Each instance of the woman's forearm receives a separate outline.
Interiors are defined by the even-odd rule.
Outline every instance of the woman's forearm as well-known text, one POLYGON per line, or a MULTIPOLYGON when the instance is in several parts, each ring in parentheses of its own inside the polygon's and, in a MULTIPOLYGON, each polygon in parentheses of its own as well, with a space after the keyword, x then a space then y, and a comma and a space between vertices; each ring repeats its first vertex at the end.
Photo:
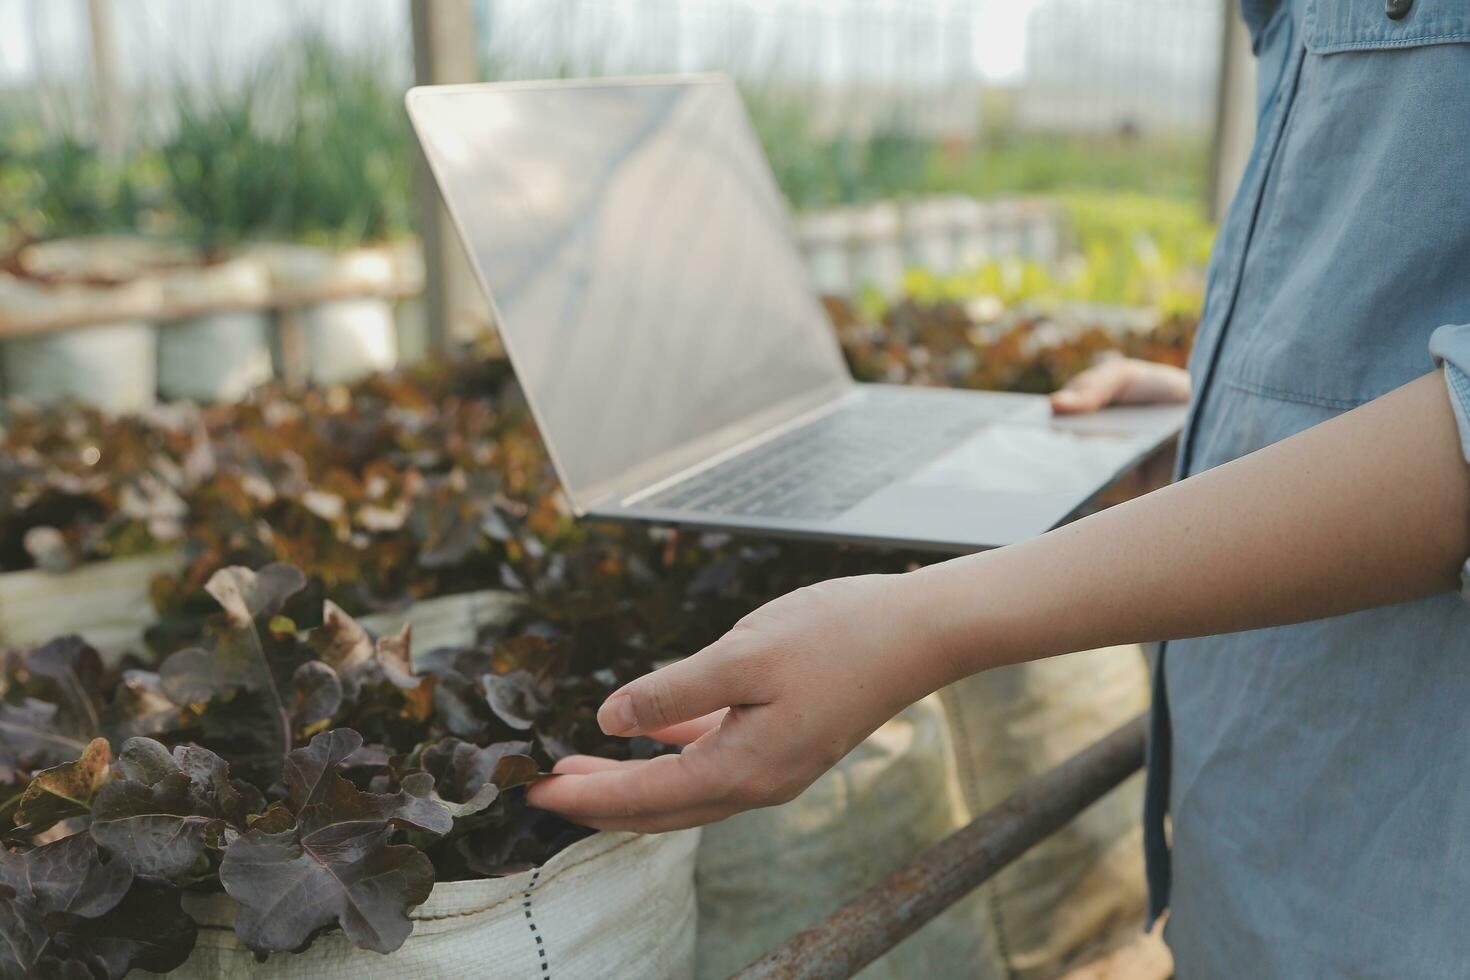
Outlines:
POLYGON ((742 809, 787 801, 904 705, 959 677, 1002 664, 1118 643, 1230 632, 1333 615, 1453 589, 1470 545, 1470 466, 1465 465, 1444 381, 1433 374, 1352 412, 1249 456, 1021 544, 904 574, 835 579, 782 596, 750 614, 726 635, 689 658, 630 682, 611 696, 597 715, 606 732, 690 743, 682 754, 633 763, 573 757, 558 762, 559 777, 531 788, 530 802, 604 830, 664 830, 710 822, 742 809))
POLYGON ((1346 414, 1255 453, 1015 546, 931 566, 904 577, 905 600, 920 628, 929 631, 950 679, 996 665, 1112 644, 1232 632, 1330 616, 1455 589, 1470 545, 1470 478, 1443 378, 1435 372, 1346 414))

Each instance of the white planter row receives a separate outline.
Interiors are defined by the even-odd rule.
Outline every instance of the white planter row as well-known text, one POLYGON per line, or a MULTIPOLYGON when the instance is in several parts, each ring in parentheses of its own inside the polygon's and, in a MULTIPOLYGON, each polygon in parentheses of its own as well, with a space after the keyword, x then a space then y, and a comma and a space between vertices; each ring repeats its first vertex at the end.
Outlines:
POLYGON ((115 412, 143 409, 156 398, 232 401, 271 378, 284 355, 272 307, 291 308, 299 326, 301 347, 290 354, 304 360, 304 376, 319 384, 348 383, 375 372, 391 369, 399 360, 400 333, 408 333, 410 350, 421 346, 413 315, 398 321, 392 301, 383 297, 415 288, 422 280, 422 262, 413 244, 337 253, 304 246, 258 246, 231 260, 207 266, 165 267, 150 271, 126 239, 49 243, 27 266, 53 277, 70 268, 75 281, 47 285, 0 275, 0 319, 20 323, 90 322, 90 326, 20 335, 3 344, 5 394, 42 404, 69 397, 115 412), (139 277, 112 288, 89 286, 87 276, 102 280, 123 273, 139 277))
POLYGON ((1018 257, 1049 264, 1060 259, 1061 243, 1060 219, 1053 208, 1041 202, 1025 200, 983 202, 963 196, 953 195, 897 203, 889 202, 812 211, 796 216, 796 233, 812 281, 823 294, 848 295, 863 287, 872 287, 891 295, 900 291, 904 270, 913 267, 940 274, 964 271, 991 260, 1018 257))
MULTIPOLYGON (((68 398, 116 413, 143 410, 159 397, 210 402, 235 400, 274 377, 275 317, 261 311, 214 313, 160 326, 141 321, 127 321, 10 340, 3 345, 5 395, 44 405, 68 398)), ((309 380, 321 384, 348 383, 395 366, 398 360, 398 327, 392 303, 382 298, 333 301, 306 308, 301 315, 309 380)))
MULTIPOLYGON (((69 397, 112 411, 139 410, 156 398, 231 401, 273 376, 280 351, 273 315, 259 311, 273 294, 302 294, 325 288, 343 296, 423 280, 422 257, 413 244, 336 253, 302 245, 262 245, 249 249, 239 258, 209 267, 165 270, 149 278, 147 260, 179 261, 179 256, 126 239, 47 243, 24 264, 50 276, 70 268, 98 279, 143 275, 138 280, 104 290, 71 286, 43 289, 14 278, 0 281, 0 315, 72 316, 101 308, 138 312, 89 327, 13 339, 2 344, 4 393, 42 404, 69 397), (180 305, 222 310, 166 323, 141 315, 141 311, 180 305)), ((952 195, 807 212, 795 219, 800 248, 814 283, 821 292, 844 296, 869 286, 891 295, 900 291, 905 269, 920 268, 941 274, 972 268, 988 260, 1017 256, 1049 264, 1060 258, 1060 219, 1052 208, 1037 201, 981 201, 952 195)), ((319 384, 347 383, 394 366, 402 354, 417 355, 425 345, 421 305, 367 297, 335 299, 306 306, 299 314, 307 379, 319 384)))

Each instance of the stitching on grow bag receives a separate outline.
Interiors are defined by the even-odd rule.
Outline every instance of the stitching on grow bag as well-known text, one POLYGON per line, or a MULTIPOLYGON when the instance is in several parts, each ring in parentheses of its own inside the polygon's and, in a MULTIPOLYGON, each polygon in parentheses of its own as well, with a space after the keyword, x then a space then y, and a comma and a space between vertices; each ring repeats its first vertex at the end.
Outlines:
MULTIPOLYGON (((515 900, 515 896, 511 896, 484 907, 457 912, 434 915, 410 915, 412 921, 436 921, 473 916, 494 910, 515 900)), ((629 839, 560 869, 545 879, 545 884, 553 881, 559 876, 583 865, 602 858, 641 840, 641 835, 637 835, 629 839)), ((540 877, 544 868, 537 868, 532 879, 540 877)))
MULTIPOLYGON (((522 897, 522 905, 532 933, 536 939, 543 977, 550 978, 549 965, 540 931, 531 919, 531 890, 535 888, 540 880, 543 868, 536 868, 533 873, 532 879, 522 897)), ((438 915, 411 915, 410 920, 417 922, 439 921, 473 916, 494 910, 516 899, 512 896, 482 908, 438 915)), ((546 882, 552 881, 562 874, 613 853, 640 840, 642 836, 634 836, 620 843, 560 869, 547 878, 546 882)), ((234 933, 234 926, 199 923, 197 927, 200 931, 225 932, 234 933)))
POLYGON ((542 974, 549 977, 549 968, 544 941, 533 919, 532 904, 532 893, 539 879, 541 871, 538 867, 534 873, 526 891, 523 896, 523 906, 525 918, 530 931, 535 941, 542 974))

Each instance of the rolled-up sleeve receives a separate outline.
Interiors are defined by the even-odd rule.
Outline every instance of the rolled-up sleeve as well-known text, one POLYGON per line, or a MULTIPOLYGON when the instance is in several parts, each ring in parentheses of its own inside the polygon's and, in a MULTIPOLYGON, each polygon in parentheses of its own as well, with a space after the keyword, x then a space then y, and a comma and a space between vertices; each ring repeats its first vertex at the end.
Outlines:
MULTIPOLYGON (((1462 455, 1470 463, 1470 324, 1442 325, 1431 334, 1429 348, 1436 364, 1442 369, 1458 429, 1462 455)), ((1461 568, 1461 595, 1470 602, 1470 559, 1461 568)))

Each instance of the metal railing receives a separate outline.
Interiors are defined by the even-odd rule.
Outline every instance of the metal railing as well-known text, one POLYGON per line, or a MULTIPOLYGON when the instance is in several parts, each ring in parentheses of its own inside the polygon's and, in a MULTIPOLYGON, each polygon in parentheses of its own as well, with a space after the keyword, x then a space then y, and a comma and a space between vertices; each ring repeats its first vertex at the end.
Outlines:
POLYGON ((1139 716, 1029 784, 963 828, 922 852, 914 861, 845 904, 826 920, 796 935, 738 973, 731 980, 844 980, 878 958, 1021 856, 1025 851, 1062 827, 1142 767, 1146 740, 1146 716, 1139 716))

